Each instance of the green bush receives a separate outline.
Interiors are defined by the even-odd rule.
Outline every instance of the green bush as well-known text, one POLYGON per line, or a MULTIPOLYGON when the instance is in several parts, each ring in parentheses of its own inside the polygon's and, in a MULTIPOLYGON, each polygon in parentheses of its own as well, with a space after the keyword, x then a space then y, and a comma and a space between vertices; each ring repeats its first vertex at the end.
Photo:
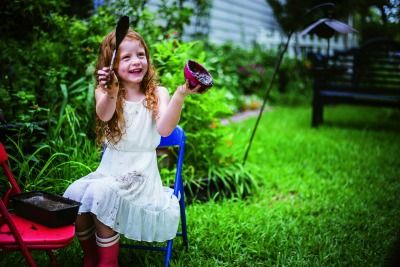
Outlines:
MULTIPOLYGON (((239 158, 229 158, 217 148, 223 145, 224 136, 228 135, 228 128, 221 126, 220 119, 232 114, 233 99, 227 87, 219 82, 219 76, 214 75, 215 85, 206 94, 187 96, 180 124, 185 130, 187 134, 187 144, 184 169, 185 177, 185 182, 189 187, 192 195, 198 193, 202 189, 206 189, 208 197, 218 194, 231 195, 246 195, 255 187, 253 176, 239 164, 239 158)), ((194 60, 204 65, 212 74, 219 69, 219 65, 211 65, 206 57, 204 46, 201 42, 184 43, 173 40, 166 40, 153 46, 154 51, 153 60, 159 72, 161 84, 169 88, 171 95, 176 87, 184 82, 183 67, 188 59, 194 60)))
MULTIPOLYGON (((25 152, 32 152, 41 145, 52 128, 56 126, 61 109, 64 104, 66 91, 62 89, 64 84, 71 84, 79 78, 91 83, 93 72, 91 68, 96 58, 99 44, 103 37, 104 33, 111 29, 114 23, 114 17, 102 9, 88 20, 82 20, 61 14, 56 8, 50 8, 47 14, 43 14, 43 20, 49 23, 44 27, 34 26, 31 40, 27 37, 24 41, 11 35, 0 41, 0 48, 3 52, 0 56, 0 60, 6 64, 2 65, 0 80, 0 104, 2 116, 7 124, 16 126, 7 130, 8 135, 17 136, 25 152)), ((78 108, 79 112, 83 107, 81 99, 70 95, 67 102, 78 108)), ((91 122, 91 118, 81 116, 85 120, 91 122)), ((91 131, 90 126, 87 131, 91 131)))
POLYGON ((280 105, 291 105, 306 104, 310 103, 311 99, 312 89, 311 78, 309 74, 309 71, 306 66, 307 64, 306 60, 284 57, 280 68, 278 72, 276 83, 277 83, 277 87, 272 90, 270 95, 270 99, 273 104, 280 105))
MULTIPOLYGON (((221 46, 211 45, 207 51, 209 57, 214 64, 218 65, 218 77, 222 77, 223 86, 229 89, 233 96, 236 109, 239 110, 249 105, 245 102, 248 98, 243 98, 243 95, 254 95, 259 98, 263 98, 272 78, 273 73, 278 56, 276 51, 268 50, 259 45, 255 45, 250 48, 242 48, 229 43, 221 46)), ((310 94, 310 83, 303 60, 293 59, 285 56, 273 83, 273 87, 268 100, 273 103, 292 104, 303 103, 309 100, 310 94)))
MULTIPOLYGON (((100 8, 93 15, 86 19, 71 17, 52 1, 47 1, 46 5, 48 9, 46 13, 38 13, 31 14, 34 27, 22 43, 17 37, 10 35, 0 41, 0 47, 4 52, 0 57, 3 62, 0 89, 0 105, 6 121, 0 125, 7 133, 1 138, 6 140, 8 150, 11 154, 14 168, 18 171, 17 178, 26 189, 50 189, 59 193, 73 180, 94 169, 99 160, 99 150, 94 147, 93 124, 94 119, 93 86, 93 73, 99 45, 104 35, 114 28, 117 17, 124 14, 131 14, 132 26, 145 37, 163 85, 173 93, 176 87, 184 82, 183 69, 186 60, 193 59, 202 63, 212 72, 215 78, 215 85, 207 94, 188 97, 180 123, 187 133, 187 145, 185 165, 185 183, 192 189, 210 189, 210 184, 220 187, 226 185, 226 195, 243 195, 248 193, 254 184, 254 180, 249 172, 243 169, 234 157, 226 157, 218 148, 227 132, 227 128, 220 126, 220 118, 231 115, 236 108, 235 98, 232 93, 237 84, 236 75, 225 74, 221 69, 224 55, 209 57, 205 51, 209 51, 202 42, 185 43, 178 40, 184 22, 188 21, 190 9, 177 9, 176 3, 165 10, 167 25, 162 25, 158 23, 154 14, 144 7, 134 12, 128 1, 114 3, 109 6, 100 8), (37 14, 45 21, 46 26, 37 18, 37 14), (15 126, 10 130, 9 125, 15 126)), ((32 9, 36 11, 41 7, 31 4, 32 9)), ((162 8, 167 8, 167 1, 162 1, 162 8)))

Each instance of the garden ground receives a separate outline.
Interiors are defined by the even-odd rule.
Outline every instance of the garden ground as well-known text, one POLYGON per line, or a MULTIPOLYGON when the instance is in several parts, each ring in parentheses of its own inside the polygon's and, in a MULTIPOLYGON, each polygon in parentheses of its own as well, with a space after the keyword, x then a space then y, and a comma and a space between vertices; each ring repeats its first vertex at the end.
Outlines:
MULTIPOLYGON (((203 203, 193 203, 187 207, 189 239, 189 251, 181 251, 181 241, 177 239, 171 266, 361 266, 383 266, 387 261, 393 245, 399 236, 400 222, 400 159, 399 112, 395 110, 345 106, 331 107, 326 110, 326 122, 318 129, 310 128, 310 107, 276 107, 264 114, 255 138, 246 166, 256 172, 259 182, 259 189, 246 199, 228 199, 203 203)), ((242 156, 256 118, 250 118, 244 121, 230 124, 231 135, 226 137, 226 152, 242 156)), ((163 255, 159 253, 128 251, 123 250, 120 259, 120 266, 161 266, 163 255)), ((72 247, 59 251, 58 258, 64 266, 78 266, 81 256, 76 240, 72 247)), ((0 261, 1 266, 9 266, 7 258, 0 261)), ((48 259, 44 257, 41 266, 46 266, 48 259)), ((40 253, 35 253, 36 258, 41 257, 40 253)))

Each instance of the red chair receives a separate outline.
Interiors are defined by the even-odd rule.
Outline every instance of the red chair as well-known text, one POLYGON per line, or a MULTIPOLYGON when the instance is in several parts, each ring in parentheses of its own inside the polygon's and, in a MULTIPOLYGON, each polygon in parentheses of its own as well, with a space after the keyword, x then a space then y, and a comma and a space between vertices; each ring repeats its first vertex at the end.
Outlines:
POLYGON ((51 266, 58 266, 57 262, 52 250, 63 248, 69 245, 73 240, 75 232, 75 226, 71 225, 55 228, 50 228, 18 216, 10 212, 7 207, 11 196, 22 191, 21 190, 12 174, 8 164, 8 157, 5 149, 2 143, 0 143, 0 163, 8 179, 10 187, 0 199, 0 250, 11 251, 20 250, 25 258, 29 266, 36 267, 37 265, 31 254, 30 250, 43 250, 47 252, 51 262, 51 266))

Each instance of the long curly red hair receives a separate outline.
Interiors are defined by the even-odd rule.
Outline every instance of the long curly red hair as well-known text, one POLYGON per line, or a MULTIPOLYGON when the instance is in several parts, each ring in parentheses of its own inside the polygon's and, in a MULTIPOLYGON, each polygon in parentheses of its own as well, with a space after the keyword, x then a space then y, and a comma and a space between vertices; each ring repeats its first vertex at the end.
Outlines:
MULTIPOLYGON (((100 118, 96 115, 96 141, 100 146, 106 140, 114 145, 120 141, 125 129, 125 121, 123 113, 123 100, 125 96, 125 88, 120 88, 118 95, 116 105, 116 109, 112 117, 109 121, 105 122, 99 119, 100 118)), ((139 41, 143 47, 144 47, 148 64, 148 69, 141 83, 140 88, 141 92, 145 95, 145 107, 151 111, 152 111, 154 119, 158 116, 158 98, 156 91, 158 84, 157 75, 154 66, 151 61, 148 48, 142 36, 131 29, 129 29, 124 39, 126 39, 139 41)), ((115 38, 115 31, 112 31, 104 38, 100 46, 100 50, 96 66, 95 76, 97 77, 97 71, 105 67, 110 67, 112 55, 116 45, 115 38)), ((114 71, 118 78, 117 71, 120 59, 119 57, 119 53, 117 53, 114 66, 114 71)), ((99 84, 96 78, 96 89, 99 84)))

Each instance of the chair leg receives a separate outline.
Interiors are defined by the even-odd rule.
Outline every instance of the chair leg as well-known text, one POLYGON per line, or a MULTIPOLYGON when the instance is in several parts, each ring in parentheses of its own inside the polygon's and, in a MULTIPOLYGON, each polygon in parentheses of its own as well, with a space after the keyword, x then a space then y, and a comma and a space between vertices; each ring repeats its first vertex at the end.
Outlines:
POLYGON ((312 127, 318 127, 319 125, 319 124, 323 123, 323 105, 321 97, 317 95, 314 95, 314 97, 312 107, 312 127))
POLYGON ((182 229, 182 236, 184 245, 187 251, 188 247, 188 242, 187 229, 186 218, 185 205, 184 198, 184 194, 183 192, 181 193, 180 206, 181 219, 182 229))
POLYGON ((23 240, 16 227, 12 221, 7 209, 3 202, 1 198, 0 199, 0 213, 2 218, 9 228, 11 233, 12 234, 20 249, 25 259, 30 267, 37 267, 36 263, 33 258, 29 250, 23 240))
POLYGON ((50 266, 55 267, 59 267, 57 260, 52 250, 46 250, 46 252, 50 260, 50 266))
POLYGON ((171 239, 172 240, 168 240, 167 243, 166 252, 164 260, 164 265, 165 267, 169 267, 169 263, 172 253, 173 240, 171 239))
POLYGON ((22 249, 22 252, 27 262, 29 267, 37 267, 37 265, 29 251, 26 249, 27 250, 22 249))

